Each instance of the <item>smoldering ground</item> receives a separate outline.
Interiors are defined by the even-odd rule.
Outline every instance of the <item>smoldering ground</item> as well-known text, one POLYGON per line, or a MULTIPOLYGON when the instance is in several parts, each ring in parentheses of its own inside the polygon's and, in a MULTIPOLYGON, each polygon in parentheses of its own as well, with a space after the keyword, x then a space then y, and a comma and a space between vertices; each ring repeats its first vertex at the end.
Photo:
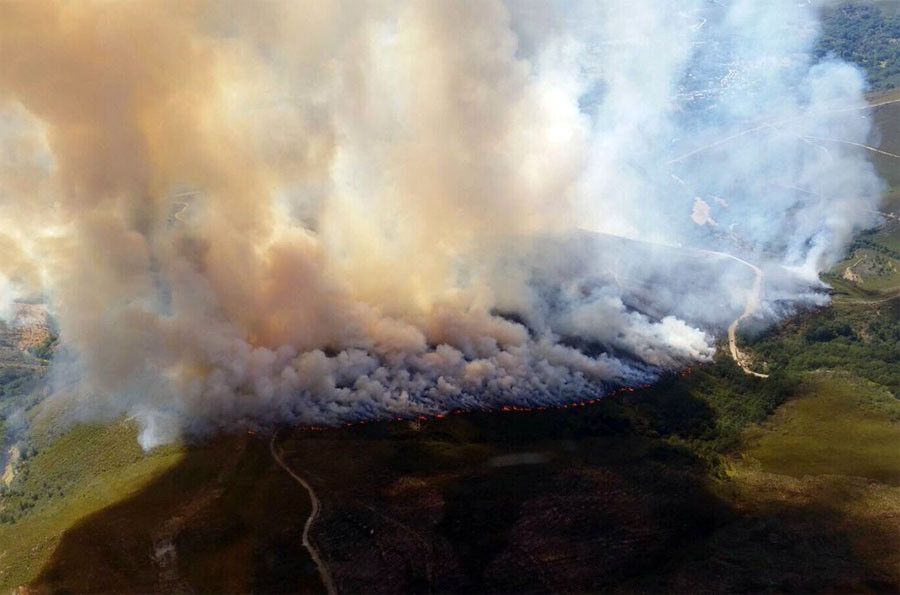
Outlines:
POLYGON ((818 32, 815 9, 780 0, 587 2, 558 4, 524 1, 384 2, 367 3, 25 2, 0 5, 0 241, 4 247, 2 296, 44 295, 58 319, 62 349, 56 367, 56 395, 87 416, 135 415, 142 425, 141 443, 148 447, 212 427, 294 420, 321 423, 514 403, 539 404, 602 394, 612 386, 650 381, 660 373, 712 357, 715 336, 742 310, 753 273, 722 253, 777 271, 764 290, 784 303, 815 296, 816 273, 835 261, 854 232, 869 224, 882 187, 861 149, 848 144, 820 144, 813 136, 863 143, 869 133, 860 72, 840 62, 812 63, 809 52, 818 32))

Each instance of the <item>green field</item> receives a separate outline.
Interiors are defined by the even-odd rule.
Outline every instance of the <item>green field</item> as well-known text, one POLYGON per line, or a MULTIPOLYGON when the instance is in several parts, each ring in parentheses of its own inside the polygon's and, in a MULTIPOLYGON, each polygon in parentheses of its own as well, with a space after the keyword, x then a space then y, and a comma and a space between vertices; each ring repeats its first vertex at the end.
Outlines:
POLYGON ((900 486, 900 448, 890 448, 900 444, 900 401, 879 385, 835 372, 812 373, 789 404, 780 409, 763 424, 746 433, 744 455, 758 461, 765 471, 799 478, 809 475, 839 475, 865 478, 894 486, 900 486))

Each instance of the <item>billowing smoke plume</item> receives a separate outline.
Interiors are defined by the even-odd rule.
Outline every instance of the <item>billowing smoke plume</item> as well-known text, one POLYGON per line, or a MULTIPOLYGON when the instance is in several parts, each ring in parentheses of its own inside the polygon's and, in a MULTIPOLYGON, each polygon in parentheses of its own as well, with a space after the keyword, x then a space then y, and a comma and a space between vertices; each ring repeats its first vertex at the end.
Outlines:
POLYGON ((0 6, 0 297, 45 295, 58 319, 62 349, 58 357, 57 392, 88 415, 135 415, 145 447, 220 425, 296 420, 320 423, 521 403, 547 403, 603 394, 610 386, 651 381, 661 372, 710 358, 716 334, 741 313, 754 282, 753 263, 766 270, 766 303, 803 299, 855 231, 868 224, 881 187, 860 147, 869 133, 860 72, 841 62, 812 63, 808 52, 818 32, 814 10, 783 0, 630 0, 576 3, 484 0, 385 2, 6 2, 0 6))

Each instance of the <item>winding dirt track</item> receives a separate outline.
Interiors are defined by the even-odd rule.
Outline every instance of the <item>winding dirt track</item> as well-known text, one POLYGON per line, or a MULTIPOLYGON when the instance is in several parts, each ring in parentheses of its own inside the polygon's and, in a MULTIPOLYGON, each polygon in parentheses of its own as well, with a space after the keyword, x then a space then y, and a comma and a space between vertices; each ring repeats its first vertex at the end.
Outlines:
POLYGON ((759 307, 764 274, 760 268, 747 261, 728 253, 695 248, 696 252, 734 260, 752 269, 755 275, 755 279, 745 302, 745 307, 743 313, 728 326, 728 337, 730 354, 739 367, 747 374, 762 378, 768 378, 769 375, 756 372, 750 369, 748 365, 749 358, 738 349, 736 333, 742 321, 752 316, 759 307))
POLYGON ((329 595, 336 595, 337 591, 327 565, 309 538, 311 528, 320 513, 320 503, 311 485, 285 463, 279 454, 276 445, 277 432, 274 432, 270 441, 270 452, 276 463, 307 491, 311 502, 311 512, 305 523, 302 535, 302 544, 308 551, 317 568, 323 584, 329 595))
MULTIPOLYGON (((768 378, 768 375, 752 371, 747 364, 749 358, 737 348, 736 333, 741 322, 754 314, 759 307, 764 275, 763 270, 749 262, 729 253, 690 247, 684 247, 679 245, 633 238, 625 238, 650 245, 676 249, 720 258, 724 258, 733 260, 752 269, 755 275, 755 279, 745 302, 745 307, 743 313, 731 323, 728 329, 729 347, 731 356, 742 370, 747 374, 762 378, 768 378)), ((617 237, 624 237, 611 234, 602 234, 617 237)), ((598 233, 587 230, 590 233, 598 233)))
POLYGON ((900 155, 883 150, 879 148, 855 142, 832 138, 813 136, 805 136, 804 139, 808 140, 830 142, 844 144, 861 148, 868 150, 872 152, 900 160, 900 155))
POLYGON ((749 367, 747 363, 749 358, 738 349, 736 333, 741 322, 745 319, 753 315, 758 308, 760 303, 760 296, 763 279, 763 273, 760 268, 750 263, 732 255, 724 253, 715 253, 738 261, 753 269, 755 276, 754 283, 745 303, 745 309, 741 316, 731 323, 728 330, 729 349, 732 357, 745 373, 751 375, 761 378, 768 378, 769 375, 753 371, 749 367))

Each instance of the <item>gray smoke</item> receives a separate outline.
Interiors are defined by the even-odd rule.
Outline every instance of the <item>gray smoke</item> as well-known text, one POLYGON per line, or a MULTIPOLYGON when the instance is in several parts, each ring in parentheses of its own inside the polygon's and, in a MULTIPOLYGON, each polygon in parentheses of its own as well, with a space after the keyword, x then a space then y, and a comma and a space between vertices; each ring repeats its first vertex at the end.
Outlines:
POLYGON ((854 233, 869 225, 882 188, 862 148, 869 133, 862 74, 846 63, 810 61, 818 22, 814 8, 782 0, 634 0, 556 3, 522 1, 384 2, 367 3, 24 2, 0 4, 0 246, 8 256, 0 266, 0 300, 44 294, 58 319, 63 350, 56 364, 57 396, 85 416, 136 415, 145 448, 214 428, 292 421, 320 424, 515 404, 540 405, 602 395, 615 386, 651 382, 663 372, 712 358, 716 336, 744 310, 758 267, 765 273, 763 313, 772 316, 791 303, 822 299, 816 274, 835 262, 854 233))

